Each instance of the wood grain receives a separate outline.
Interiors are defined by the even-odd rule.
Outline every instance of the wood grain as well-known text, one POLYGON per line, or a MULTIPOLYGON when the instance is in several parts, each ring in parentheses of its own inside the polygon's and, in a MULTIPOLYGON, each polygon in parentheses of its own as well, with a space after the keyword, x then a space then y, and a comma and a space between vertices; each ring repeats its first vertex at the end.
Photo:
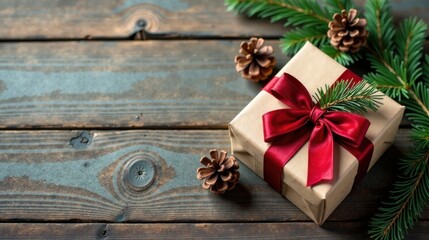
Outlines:
MULTIPOLYGON (((119 1, 109 0, 79 0, 75 1, 49 0, 28 1, 24 0, 2 0, 1 5, 0 16, 3 26, 0 30, 0 39, 82 39, 105 38, 126 38, 139 31, 144 30, 148 33, 160 37, 174 38, 181 37, 244 37, 253 36, 280 37, 285 32, 282 23, 270 24, 268 20, 249 19, 244 15, 237 15, 227 12, 223 0, 188 0, 184 1, 174 0, 166 1, 144 0, 123 0, 119 1)), ((428 12, 429 6, 425 0, 391 0, 394 14, 397 20, 410 16, 417 16, 429 22, 428 12)), ((358 0, 358 5, 363 6, 364 0, 358 0)))
MULTIPOLYGON (((241 180, 236 190, 222 196, 215 195, 203 190, 195 176, 200 157, 208 153, 208 149, 215 148, 229 150, 228 132, 224 130, 136 130, 132 131, 88 131, 89 141, 77 141, 88 145, 83 147, 72 140, 83 135, 78 131, 1 131, 0 146, 0 220, 5 221, 18 220, 55 221, 162 222, 217 222, 226 220, 231 222, 292 221, 310 221, 304 214, 268 186, 265 182, 243 165, 241 167, 241 180), (155 163, 157 173, 153 186, 142 192, 136 192, 127 187, 123 180, 123 168, 130 160, 145 159, 155 163)), ((357 187, 329 219, 330 221, 366 219, 375 211, 379 202, 386 194, 394 176, 395 162, 399 153, 408 143, 404 139, 409 130, 400 130, 398 141, 384 156, 363 182, 357 187)), ((422 218, 427 218, 429 214, 426 210, 422 218)))
MULTIPOLYGON (((75 128, 224 128, 251 100, 260 90, 264 83, 256 84, 245 80, 236 72, 233 60, 237 53, 241 40, 215 40, 197 41, 186 41, 105 42, 57 42, 35 43, 0 43, 0 112, 0 129, 75 128)), ((266 41, 274 47, 278 63, 275 72, 289 60, 279 49, 279 41, 266 41)), ((367 66, 361 64, 350 68, 362 76, 367 70, 367 66)))
MULTIPOLYGON (((0 223, 0 235, 5 239, 68 239, 245 239, 300 239, 339 240, 345 239, 356 240, 369 239, 366 233, 367 227, 367 222, 326 222, 322 228, 313 223, 303 222, 296 222, 294 223, 188 223, 167 224, 163 223, 157 224, 122 224, 88 223, 49 223, 45 224, 29 223, 0 223)), ((429 222, 426 221, 417 223, 410 233, 407 238, 415 240, 427 239, 427 230, 429 226, 429 222)))
MULTIPOLYGON (((259 91, 262 86, 245 80, 235 70, 234 57, 237 53, 241 41, 211 40, 209 41, 158 41, 136 42, 60 42, 38 43, 9 43, 0 45, 0 112, 0 128, 129 128, 133 127, 162 128, 199 127, 224 128, 259 91)), ((269 41, 275 48, 279 66, 283 66, 287 60, 278 47, 279 41, 269 41)))
POLYGON ((0 39, 83 39, 106 38, 127 38, 139 31, 144 30, 148 33, 166 37, 204 36, 209 37, 219 36, 226 37, 241 37, 253 35, 263 35, 269 37, 280 37, 283 33, 284 29, 281 23, 275 24, 259 19, 249 19, 244 16, 237 16, 227 11, 222 0, 188 0, 184 1, 176 0, 165 1, 147 0, 78 0, 74 1, 50 0, 29 1, 25 0, 3 0, 1 4, 0 16, 3 26, 0 30, 0 39))

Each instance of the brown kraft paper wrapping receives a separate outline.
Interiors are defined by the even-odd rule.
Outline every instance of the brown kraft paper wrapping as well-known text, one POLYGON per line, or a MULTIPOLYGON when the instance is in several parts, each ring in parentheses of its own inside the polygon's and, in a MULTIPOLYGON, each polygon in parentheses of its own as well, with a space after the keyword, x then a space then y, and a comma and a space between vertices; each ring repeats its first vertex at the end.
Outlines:
MULTIPOLYGON (((346 150, 339 146, 335 145, 334 174, 334 180, 318 184, 312 187, 306 187, 307 177, 307 169, 308 143, 306 143, 283 168, 283 181, 282 194, 318 224, 322 224, 347 195, 351 191, 358 167, 358 160, 346 150)), ((270 145, 264 141, 263 132, 262 115, 267 112, 287 107, 266 91, 262 91, 230 122, 229 127, 233 154, 241 161, 261 177, 263 177, 263 168, 264 154, 270 145)), ((318 88, 323 87, 327 84, 331 86, 346 69, 310 43, 306 44, 277 74, 278 77, 287 72, 302 82, 312 96, 318 88)), ((377 112, 369 112, 364 115, 371 123, 366 136, 374 145, 374 150, 368 170, 372 167, 388 147, 392 144, 405 108, 388 97, 383 95, 382 104, 377 112)))

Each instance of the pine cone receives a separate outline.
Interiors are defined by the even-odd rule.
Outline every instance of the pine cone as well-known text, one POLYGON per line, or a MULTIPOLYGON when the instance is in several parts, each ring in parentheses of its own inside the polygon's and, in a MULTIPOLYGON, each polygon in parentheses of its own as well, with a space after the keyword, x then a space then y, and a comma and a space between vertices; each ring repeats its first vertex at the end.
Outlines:
POLYGON ((217 150, 210 150, 211 161, 206 155, 200 159, 201 163, 207 167, 197 168, 197 179, 204 179, 202 186, 205 189, 209 189, 213 192, 220 194, 224 193, 226 190, 230 190, 234 188, 238 182, 240 175, 238 171, 239 166, 234 156, 227 157, 227 153, 222 150, 219 155, 217 150))
POLYGON ((264 39, 260 38, 251 38, 249 42, 242 42, 239 49, 240 55, 235 56, 236 70, 237 72, 241 72, 243 78, 256 82, 267 79, 271 74, 276 63, 275 57, 273 55, 273 50, 272 46, 264 45, 264 39))
POLYGON ((334 21, 329 22, 329 27, 330 29, 327 33, 328 37, 331 39, 330 42, 332 46, 339 50, 343 52, 347 52, 349 51, 353 53, 359 51, 360 47, 366 44, 368 35, 368 32, 365 28, 367 24, 366 19, 362 18, 356 18, 357 14, 357 9, 350 9, 347 15, 347 10, 342 10, 341 14, 337 13, 333 16, 334 21))

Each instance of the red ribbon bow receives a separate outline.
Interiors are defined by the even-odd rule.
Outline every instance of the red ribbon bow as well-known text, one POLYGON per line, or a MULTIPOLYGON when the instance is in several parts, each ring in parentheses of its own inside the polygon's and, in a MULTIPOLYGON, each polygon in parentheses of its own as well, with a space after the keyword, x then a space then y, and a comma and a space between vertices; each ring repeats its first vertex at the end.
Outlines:
MULTIPOLYGON (((310 94, 300 81, 285 72, 281 79, 273 79, 274 81, 266 90, 283 103, 290 107, 289 109, 280 109, 263 114, 264 139, 271 144, 264 157, 264 179, 273 187, 281 193, 281 178, 284 166, 303 145, 309 140, 307 186, 312 186, 323 180, 332 180, 334 173, 334 140, 358 158, 360 162, 359 175, 366 173, 372 153, 373 145, 365 136, 370 124, 366 118, 352 113, 324 110, 312 102, 310 94)), ((344 74, 338 79, 344 79, 344 74)), ((349 75, 353 73, 345 71, 349 75)))

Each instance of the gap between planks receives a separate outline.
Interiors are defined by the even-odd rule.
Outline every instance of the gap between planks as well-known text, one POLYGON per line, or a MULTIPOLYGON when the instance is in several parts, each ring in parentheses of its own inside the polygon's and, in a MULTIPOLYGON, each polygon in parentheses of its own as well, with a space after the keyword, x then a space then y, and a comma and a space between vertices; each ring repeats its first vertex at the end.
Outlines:
MULTIPOLYGON (((24 239, 65 239, 99 238, 104 239, 188 239, 263 239, 316 239, 337 240, 344 239, 359 240, 368 238, 367 231, 367 221, 359 222, 336 222, 338 223, 327 222, 320 227, 313 223, 254 223, 250 224, 246 223, 186 223, 156 224, 114 224, 92 223, 70 224, 48 224, 26 223, 21 224, 13 223, 0 223, 0 233, 3 238, 24 239)), ((420 221, 416 225, 408 234, 407 239, 427 239, 427 229, 429 226, 429 222, 425 221, 420 221)))

